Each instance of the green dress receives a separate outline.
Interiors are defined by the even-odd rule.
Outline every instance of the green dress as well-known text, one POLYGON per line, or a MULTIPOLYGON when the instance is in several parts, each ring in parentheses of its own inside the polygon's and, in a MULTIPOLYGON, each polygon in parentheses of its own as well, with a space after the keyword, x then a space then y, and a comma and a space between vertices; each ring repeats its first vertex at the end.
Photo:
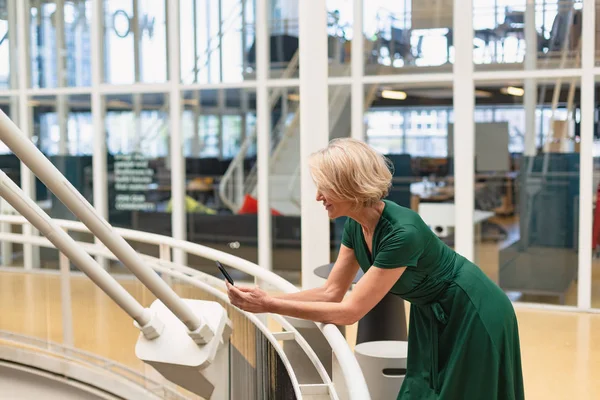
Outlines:
POLYGON ((373 234, 372 255, 368 250, 360 224, 349 218, 345 223, 342 243, 353 249, 362 270, 366 271, 372 266, 383 268, 407 267, 390 291, 411 303, 408 339, 407 372, 397 399, 420 399, 511 400, 524 398, 518 327, 512 304, 503 291, 476 266, 443 243, 414 211, 384 199, 385 207, 373 234))

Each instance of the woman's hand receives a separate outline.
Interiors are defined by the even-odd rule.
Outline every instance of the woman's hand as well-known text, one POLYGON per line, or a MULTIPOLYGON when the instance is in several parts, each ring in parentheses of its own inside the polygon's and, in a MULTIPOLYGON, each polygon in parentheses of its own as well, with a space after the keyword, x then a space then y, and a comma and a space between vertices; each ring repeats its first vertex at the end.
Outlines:
POLYGON ((262 313, 269 312, 270 296, 258 287, 252 288, 244 288, 236 287, 227 282, 226 283, 228 295, 231 304, 245 311, 255 313, 262 313))

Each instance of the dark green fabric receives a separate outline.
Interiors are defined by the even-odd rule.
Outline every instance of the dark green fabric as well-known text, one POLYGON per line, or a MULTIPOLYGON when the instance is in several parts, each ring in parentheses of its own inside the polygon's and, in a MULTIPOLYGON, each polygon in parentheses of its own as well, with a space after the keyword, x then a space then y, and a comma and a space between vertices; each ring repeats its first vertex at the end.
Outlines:
POLYGON ((524 398, 517 320, 511 302, 500 288, 475 265, 455 252, 439 239, 414 211, 385 200, 385 208, 373 234, 372 255, 368 250, 360 224, 348 217, 341 242, 353 249, 361 268, 365 272, 372 266, 383 268, 408 267, 390 291, 411 303, 409 327, 407 373, 397 399, 420 399, 519 400, 524 398))

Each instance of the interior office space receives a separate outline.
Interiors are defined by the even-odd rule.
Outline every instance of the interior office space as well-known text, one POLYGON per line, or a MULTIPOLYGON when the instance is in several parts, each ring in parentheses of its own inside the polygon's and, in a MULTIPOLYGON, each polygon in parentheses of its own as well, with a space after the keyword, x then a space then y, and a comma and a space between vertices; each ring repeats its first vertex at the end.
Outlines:
MULTIPOLYGON (((316 30, 306 12, 319 9, 314 5, 303 7, 298 0, 166 0, 147 2, 136 0, 28 0, 23 3, 9 0, 0 6, 0 107, 112 226, 167 236, 216 249, 262 266, 300 287, 311 287, 323 282, 314 269, 335 260, 344 221, 328 221, 304 205, 315 200, 306 176, 306 156, 335 137, 361 137, 394 162, 394 182, 389 198, 420 213, 446 243, 473 260, 518 304, 558 311, 596 312, 600 307, 600 220, 596 217, 600 145, 599 25, 594 6, 577 0, 509 1, 470 0, 469 12, 459 15, 452 0, 398 1, 326 0, 323 26, 316 30), (257 46, 260 37, 270 45, 257 46)), ((54 219, 78 219, 0 142, 0 167, 54 219)), ((33 270, 59 270, 60 256, 54 249, 2 242, 2 265, 33 270)), ((211 259, 173 249, 172 261, 218 277, 211 259)), ((160 248, 133 240, 129 241, 138 252, 160 258, 160 248)), ((112 260, 105 265, 114 274, 130 274, 120 261, 112 260)), ((252 281, 252 275, 232 270, 235 279, 252 281)), ((95 242, 90 234, 71 233, 82 242, 95 242)), ((14 216, 14 211, 3 202, 1 214, 14 216)))

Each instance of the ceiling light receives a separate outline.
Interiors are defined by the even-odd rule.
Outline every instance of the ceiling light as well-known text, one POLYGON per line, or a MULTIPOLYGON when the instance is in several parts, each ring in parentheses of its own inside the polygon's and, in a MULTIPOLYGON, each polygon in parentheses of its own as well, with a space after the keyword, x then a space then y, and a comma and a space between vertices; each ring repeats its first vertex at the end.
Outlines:
POLYGON ((295 93, 291 93, 286 97, 291 101, 296 101, 296 102, 300 100, 300 98, 299 94, 295 93))
POLYGON ((488 98, 492 97, 492 93, 487 91, 479 90, 475 90, 475 96, 477 97, 481 97, 488 98))
POLYGON ((525 89, 516 87, 509 86, 509 87, 500 89, 501 93, 510 95, 515 96, 523 96, 524 94, 524 90, 525 89))
POLYGON ((406 93, 401 91, 388 90, 384 90, 380 93, 382 98, 398 100, 404 100, 408 97, 406 93))

